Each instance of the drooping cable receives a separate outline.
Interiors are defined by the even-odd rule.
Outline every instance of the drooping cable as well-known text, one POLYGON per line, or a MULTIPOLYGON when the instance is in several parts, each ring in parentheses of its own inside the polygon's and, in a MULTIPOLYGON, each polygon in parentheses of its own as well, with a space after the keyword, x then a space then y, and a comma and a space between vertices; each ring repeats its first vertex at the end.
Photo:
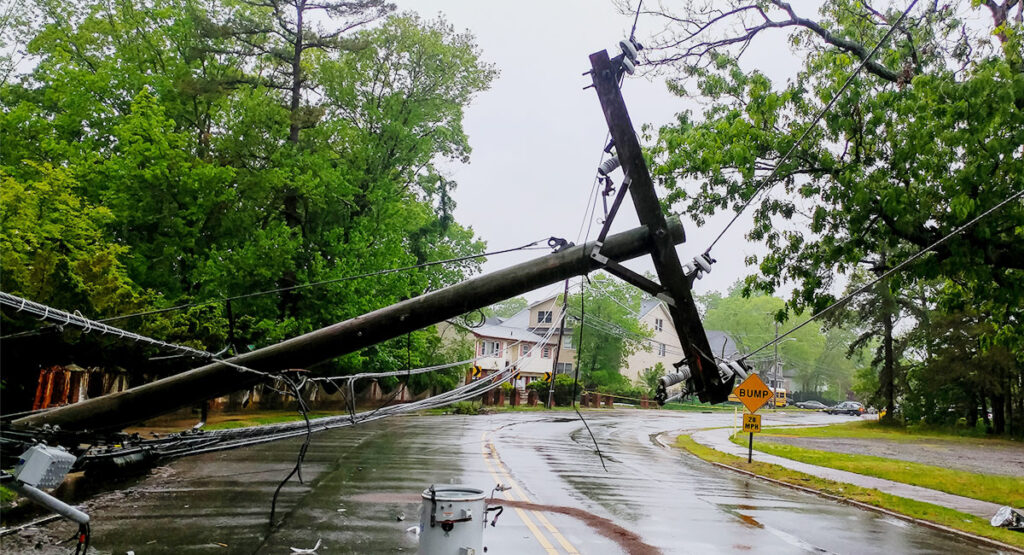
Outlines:
POLYGON ((985 217, 1013 201, 1024 196, 1024 191, 1022 189, 963 225, 955 229, 936 241, 914 254, 868 283, 862 286, 813 315, 804 321, 748 354, 738 360, 745 360, 763 350, 774 345, 793 333, 817 319, 849 301, 849 300, 872 287, 876 284, 930 252, 936 247, 972 226, 985 217))
MULTIPOLYGON (((578 417, 584 425, 591 438, 600 461, 604 470, 607 472, 608 470, 598 443, 588 424, 577 406, 576 401, 578 386, 580 364, 577 362, 574 377, 572 396, 572 406, 578 417)), ((585 311, 584 305, 585 287, 583 279, 580 285, 581 290, 580 294, 581 308, 581 323, 584 321, 585 311)), ((580 330, 580 340, 576 350, 578 354, 582 354, 583 338, 583 328, 581 325, 580 330)))
POLYGON ((783 165, 816 126, 824 115, 830 110, 862 70, 881 47, 892 35, 918 1, 912 0, 907 7, 870 52, 865 57, 854 71, 848 77, 839 90, 833 95, 829 101, 815 116, 797 140, 755 189, 751 196, 735 214, 704 252, 708 254, 721 238, 772 180, 783 165))
POLYGON ((308 414, 308 409, 302 396, 299 388, 290 377, 286 376, 281 377, 290 388, 296 399, 298 404, 298 409, 303 417, 306 427, 306 435, 305 440, 300 448, 295 465, 289 473, 279 484, 275 490, 272 500, 269 521, 270 529, 275 526, 275 516, 277 499, 283 487, 293 476, 297 474, 300 482, 303 483, 301 471, 303 461, 311 441, 312 428, 308 414))

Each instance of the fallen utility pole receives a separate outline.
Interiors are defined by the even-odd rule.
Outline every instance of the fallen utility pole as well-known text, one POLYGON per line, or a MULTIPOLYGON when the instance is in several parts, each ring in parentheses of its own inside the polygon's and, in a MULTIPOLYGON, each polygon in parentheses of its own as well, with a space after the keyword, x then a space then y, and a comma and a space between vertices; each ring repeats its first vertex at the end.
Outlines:
MULTIPOLYGON (((668 223, 664 215, 640 146, 620 91, 621 57, 611 60, 606 50, 590 55, 593 84, 601 104, 619 162, 626 177, 622 185, 631 195, 640 223, 650 230, 652 238, 651 255, 660 284, 655 284, 623 267, 603 246, 591 256, 606 265, 609 272, 665 300, 686 357, 677 367, 688 365, 690 382, 687 388, 704 402, 719 403, 726 401, 735 380, 735 374, 724 380, 715 361, 691 291, 692 278, 684 272, 674 245, 667 232, 668 223)), ((617 210, 622 194, 621 190, 611 215, 617 210)), ((601 233, 607 233, 610 217, 601 233)))
MULTIPOLYGON (((566 249, 411 299, 266 347, 226 360, 231 363, 260 371, 271 372, 304 367, 358 350, 530 291, 599 269, 602 265, 589 256, 597 243, 593 242, 566 249)), ((219 361, 211 364, 131 389, 14 420, 14 428, 57 424, 66 430, 115 430, 187 406, 245 388, 259 381, 261 377, 236 369, 219 361)), ((650 253, 653 245, 652 235, 645 226, 607 237, 601 248, 601 253, 619 260, 631 259, 650 253)), ((677 244, 685 240, 684 228, 677 219, 659 229, 659 240, 677 244)))

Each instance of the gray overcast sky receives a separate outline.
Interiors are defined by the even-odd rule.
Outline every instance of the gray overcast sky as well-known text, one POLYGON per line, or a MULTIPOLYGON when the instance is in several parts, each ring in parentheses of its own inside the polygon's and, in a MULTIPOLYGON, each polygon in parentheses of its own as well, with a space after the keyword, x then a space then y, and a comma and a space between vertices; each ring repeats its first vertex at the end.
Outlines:
MULTIPOLYGON (((516 246, 550 235, 576 241, 607 131, 595 92, 582 89, 591 82, 581 74, 589 69, 588 55, 603 48, 616 55, 618 42, 628 36, 633 18, 619 14, 610 0, 486 2, 463 0, 399 1, 399 10, 414 10, 427 19, 440 13, 459 30, 469 29, 476 37, 484 58, 502 72, 490 89, 477 97, 467 111, 465 125, 473 150, 470 163, 447 166, 449 177, 458 181, 456 218, 470 227, 494 249, 516 246)), ((622 90, 634 124, 665 124, 689 105, 668 92, 662 80, 628 77, 622 90)), ((743 265, 744 256, 764 251, 743 239, 751 221, 745 214, 711 253, 719 260, 711 273, 695 285, 696 291, 724 290, 751 271, 743 265)), ((769 44, 753 45, 744 56, 745 65, 755 64, 774 78, 784 80, 795 72, 797 65, 780 32, 769 44)), ((732 214, 712 218, 701 229, 684 219, 688 240, 678 249, 682 260, 690 259, 704 250, 732 214)), ((493 271, 537 256, 542 250, 495 256, 484 265, 484 271, 493 271)), ((624 205, 614 223, 613 232, 638 226, 632 204, 624 205)), ((662 22, 641 17, 636 36, 642 42, 660 28, 662 22)), ((647 259, 631 264, 637 270, 651 269, 647 259)), ((591 238, 601 226, 594 220, 591 238)), ((541 293, 527 296, 534 300, 541 293)))

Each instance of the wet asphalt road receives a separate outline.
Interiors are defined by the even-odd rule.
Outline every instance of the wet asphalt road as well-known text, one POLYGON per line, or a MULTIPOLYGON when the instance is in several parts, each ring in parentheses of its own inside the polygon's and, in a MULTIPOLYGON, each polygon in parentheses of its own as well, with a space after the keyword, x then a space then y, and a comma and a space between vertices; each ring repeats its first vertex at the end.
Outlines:
MULTIPOLYGON (((303 470, 305 485, 293 480, 282 492, 276 513, 283 524, 268 534, 268 514, 274 489, 293 464, 300 441, 293 440, 183 459, 157 469, 127 490, 107 493, 91 501, 94 546, 107 553, 291 553, 290 547, 309 548, 322 539, 321 554, 416 552, 417 539, 405 530, 418 524, 419 493, 432 483, 462 483, 490 491, 498 480, 512 485, 511 498, 539 504, 572 507, 597 516, 635 533, 640 541, 627 544, 608 538, 609 529, 559 512, 507 509, 483 539, 489 554, 618 553, 650 547, 665 553, 992 553, 990 549, 896 519, 754 480, 710 465, 663 443, 671 443, 680 430, 732 425, 733 414, 622 410, 585 412, 604 454, 608 471, 604 471, 586 431, 573 413, 508 413, 480 416, 424 416, 398 417, 314 436, 303 470)), ((764 424, 808 423, 846 419, 821 415, 768 414, 764 424)))

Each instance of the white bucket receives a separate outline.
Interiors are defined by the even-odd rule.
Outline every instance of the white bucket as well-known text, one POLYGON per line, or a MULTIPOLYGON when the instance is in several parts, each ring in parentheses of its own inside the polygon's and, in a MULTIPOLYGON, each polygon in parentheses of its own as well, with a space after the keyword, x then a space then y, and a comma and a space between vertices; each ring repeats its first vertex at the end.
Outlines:
POLYGON ((486 524, 484 491, 463 485, 436 485, 423 491, 420 518, 419 555, 483 555, 483 531, 486 524))

